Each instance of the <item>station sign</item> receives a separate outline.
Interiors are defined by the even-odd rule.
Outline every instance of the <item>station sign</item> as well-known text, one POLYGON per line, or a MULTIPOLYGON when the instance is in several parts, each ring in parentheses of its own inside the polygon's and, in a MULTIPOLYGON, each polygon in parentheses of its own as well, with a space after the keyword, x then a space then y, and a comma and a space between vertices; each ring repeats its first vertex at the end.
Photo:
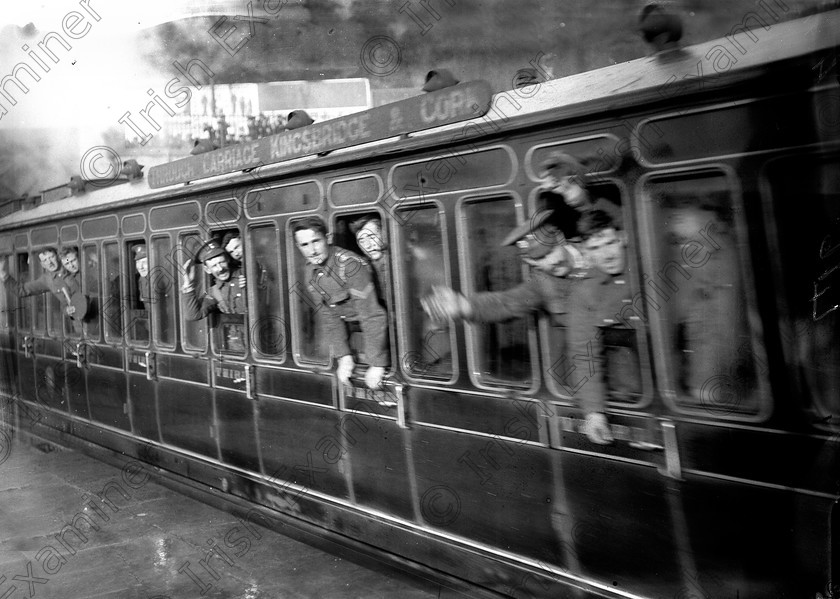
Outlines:
POLYGON ((364 111, 258 139, 151 167, 148 173, 148 183, 152 189, 237 171, 384 139, 479 117, 489 110, 492 93, 487 81, 473 81, 364 111))

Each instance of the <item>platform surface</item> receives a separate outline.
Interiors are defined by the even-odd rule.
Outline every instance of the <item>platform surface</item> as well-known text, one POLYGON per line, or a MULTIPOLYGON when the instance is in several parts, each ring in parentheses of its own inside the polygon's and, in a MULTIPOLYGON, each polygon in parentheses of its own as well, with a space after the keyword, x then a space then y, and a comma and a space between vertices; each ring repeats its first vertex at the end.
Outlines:
POLYGON ((342 598, 380 598, 419 599, 466 596, 428 580, 375 564, 368 558, 332 553, 253 524, 180 494, 155 482, 154 476, 139 463, 127 459, 121 469, 74 451, 15 440, 2 448, 0 468, 0 599, 182 599, 203 597, 233 599, 342 598))

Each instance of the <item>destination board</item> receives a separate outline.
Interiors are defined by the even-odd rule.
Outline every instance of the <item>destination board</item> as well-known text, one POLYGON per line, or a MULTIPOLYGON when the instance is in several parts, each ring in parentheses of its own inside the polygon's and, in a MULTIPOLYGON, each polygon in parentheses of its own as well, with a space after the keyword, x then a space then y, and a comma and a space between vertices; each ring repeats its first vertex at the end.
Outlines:
POLYGON ((489 84, 484 81, 473 81, 335 119, 247 142, 151 167, 148 173, 149 187, 156 188, 186 182, 356 145, 467 120, 483 115, 488 111, 492 94, 489 84))

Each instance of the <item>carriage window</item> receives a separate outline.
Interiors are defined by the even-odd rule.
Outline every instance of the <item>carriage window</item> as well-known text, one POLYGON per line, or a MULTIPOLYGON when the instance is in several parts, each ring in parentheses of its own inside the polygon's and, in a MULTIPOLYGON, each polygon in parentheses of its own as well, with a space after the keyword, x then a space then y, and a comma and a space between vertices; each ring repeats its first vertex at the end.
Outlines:
POLYGON ((176 338, 175 329, 175 300, 177 293, 173 263, 174 258, 169 237, 160 237, 152 240, 152 256, 154 266, 148 275, 149 285, 149 302, 152 308, 153 320, 153 332, 156 343, 174 348, 176 338))
POLYGON ((656 353, 664 393, 680 406, 722 415, 756 414, 759 407, 759 388, 766 373, 764 350, 758 339, 759 332, 750 325, 760 321, 751 297, 752 279, 749 263, 748 241, 726 178, 722 175, 699 174, 690 178, 657 178, 646 182, 645 195, 650 211, 650 228, 646 236, 653 258, 651 271, 645 274, 649 311, 655 314, 660 347, 656 353))
POLYGON ((278 249, 282 245, 278 242, 276 226, 271 225, 251 229, 249 233, 251 263, 247 267, 248 287, 253 296, 254 315, 251 326, 253 346, 259 355, 282 360, 286 350, 286 324, 283 319, 283 305, 280 284, 281 279, 278 260, 279 254, 278 249))
POLYGON ((773 200, 772 212, 778 234, 778 247, 771 247, 771 254, 781 267, 782 282, 777 286, 787 313, 781 324, 781 340, 793 376, 803 390, 804 406, 819 423, 837 422, 840 417, 840 302, 840 180, 836 155, 822 160, 814 157, 800 157, 775 163, 767 168, 773 200))
MULTIPOLYGON (((22 330, 29 330, 32 325, 33 319, 31 298, 17 298, 18 327, 22 330)), ((16 279, 19 283, 25 281, 29 280, 30 273, 29 266, 29 254, 22 253, 17 255, 17 274, 16 279)), ((17 294, 16 289, 13 293, 17 294)))
POLYGON ((14 326, 13 313, 18 305, 17 289, 13 283, 16 278, 13 271, 14 263, 12 256, 0 255, 0 278, 7 277, 6 281, 0 281, 0 328, 4 329, 8 329, 14 326))
POLYGON ((127 243, 128 264, 126 268, 128 285, 128 293, 125 314, 124 332, 128 340, 140 345, 147 346, 150 340, 149 316, 152 300, 152 290, 151 283, 148 246, 142 239, 127 243))
POLYGON ((84 281, 84 287, 83 292, 89 297, 89 306, 88 315, 85 323, 88 337, 94 340, 98 340, 100 331, 99 312, 101 294, 100 280, 99 256, 96 246, 87 246, 83 248, 81 259, 84 281))
POLYGON ((290 232, 286 250, 289 262, 290 282, 290 306, 293 325, 293 342, 294 352, 298 360, 305 363, 312 363, 322 365, 327 365, 330 359, 328 346, 320 341, 324 335, 320 329, 320 321, 316 316, 316 312, 323 306, 312 298, 310 287, 310 283, 307 279, 307 272, 305 259, 296 246, 292 232, 296 223, 292 221, 289 228, 290 232))
MULTIPOLYGON (((231 300, 227 308, 214 311, 209 316, 214 351, 221 354, 242 357, 246 352, 248 344, 247 309, 245 305, 246 293, 243 266, 245 248, 239 229, 214 230, 211 236, 225 250, 231 277, 223 284, 208 274, 205 289, 211 289, 220 283, 218 288, 226 299, 218 302, 231 300), (238 299, 232 299, 227 295, 228 285, 233 285, 237 294, 241 294, 238 299), (243 301, 242 305, 234 305, 238 301, 243 301)), ((197 295, 200 304, 204 295, 197 295)))
MULTIPOLYGON (((47 299, 45 294, 38 294, 34 296, 30 296, 28 300, 33 307, 33 327, 34 331, 43 333, 46 329, 47 325, 47 299)), ((20 282, 34 281, 41 275, 42 269, 39 263, 37 252, 33 252, 27 258, 25 268, 21 270, 21 277, 20 282), (30 280, 30 273, 32 277, 30 280)))
POLYGON ((107 242, 103 244, 102 275, 102 280, 105 292, 105 299, 102 305, 102 312, 106 341, 119 342, 123 336, 123 323, 126 306, 122 300, 120 260, 119 245, 113 242, 107 242))
POLYGON ((446 266, 447 258, 441 213, 436 206, 402 209, 395 214, 396 223, 393 230, 398 252, 397 304, 396 313, 399 317, 400 337, 400 366, 411 376, 427 378, 450 379, 453 373, 452 353, 454 331, 449 331, 448 324, 430 320, 422 308, 418 299, 431 293, 433 285, 449 285, 446 266))
POLYGON ((64 322, 66 318, 64 311, 66 305, 65 301, 60 299, 52 293, 41 293, 41 299, 46 301, 48 316, 48 332, 50 336, 57 337, 61 336, 64 326, 64 322))
MULTIPOLYGON (((184 318, 182 313, 181 323, 182 329, 182 342, 185 350, 204 352, 207 346, 207 319, 191 320, 184 318)), ((193 260, 202 244, 201 238, 196 234, 192 233, 181 237, 176 259, 180 269, 188 260, 193 260)), ((205 296, 205 286, 204 277, 196 274, 195 280, 196 288, 195 292, 197 299, 205 296)), ((180 291, 181 280, 179 278, 176 283, 180 291)))
MULTIPOLYGON (((464 292, 468 294, 503 291, 516 286, 523 281, 522 264, 514 247, 501 247, 501 242, 510 231, 512 223, 518 222, 513 198, 500 198, 466 203, 463 208, 463 221, 466 231, 462 238, 465 248, 466 267, 467 276, 464 283, 464 292)), ((483 383, 529 387, 533 380, 532 364, 535 364, 530 345, 529 325, 533 322, 530 318, 522 318, 498 323, 475 323, 467 328, 473 344, 474 371, 483 383)))

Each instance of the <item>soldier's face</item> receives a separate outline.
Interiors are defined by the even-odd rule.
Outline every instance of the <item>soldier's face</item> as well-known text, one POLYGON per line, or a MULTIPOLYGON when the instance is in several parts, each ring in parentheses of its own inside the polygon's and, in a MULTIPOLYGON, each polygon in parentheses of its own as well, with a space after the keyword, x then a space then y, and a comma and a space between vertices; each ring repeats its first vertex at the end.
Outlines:
POLYGON ((595 267, 605 273, 612 275, 620 274, 625 268, 625 257, 624 238, 613 228, 607 228, 592 234, 583 244, 589 258, 595 267))
POLYGON ((329 255, 329 247, 325 236, 320 232, 310 229, 306 229, 295 232, 294 236, 297 247, 308 263, 318 265, 323 264, 327 259, 329 255))
POLYGON ((148 276, 148 257, 144 257, 137 260, 135 262, 136 269, 140 276, 144 277, 148 276))
POLYGON ((59 268, 59 263, 57 255, 51 251, 39 253, 39 259, 41 266, 45 271, 50 272, 56 272, 59 268))
POLYGON ((230 271, 227 257, 223 255, 220 255, 209 259, 204 262, 204 268, 207 273, 213 275, 217 280, 226 281, 230 278, 230 271))
POLYGON ((385 245, 382 236, 381 225, 374 221, 370 221, 360 228, 356 235, 357 242, 360 248, 371 260, 376 261, 382 258, 385 245))
POLYGON ((243 253, 243 247, 242 243, 241 238, 237 237, 233 237, 228 243, 225 247, 225 249, 231 257, 235 260, 241 260, 243 253))
POLYGON ((66 254, 62 257, 61 261, 64 267, 67 271, 71 273, 75 273, 79 272, 79 265, 78 258, 76 254, 71 252, 66 254))

